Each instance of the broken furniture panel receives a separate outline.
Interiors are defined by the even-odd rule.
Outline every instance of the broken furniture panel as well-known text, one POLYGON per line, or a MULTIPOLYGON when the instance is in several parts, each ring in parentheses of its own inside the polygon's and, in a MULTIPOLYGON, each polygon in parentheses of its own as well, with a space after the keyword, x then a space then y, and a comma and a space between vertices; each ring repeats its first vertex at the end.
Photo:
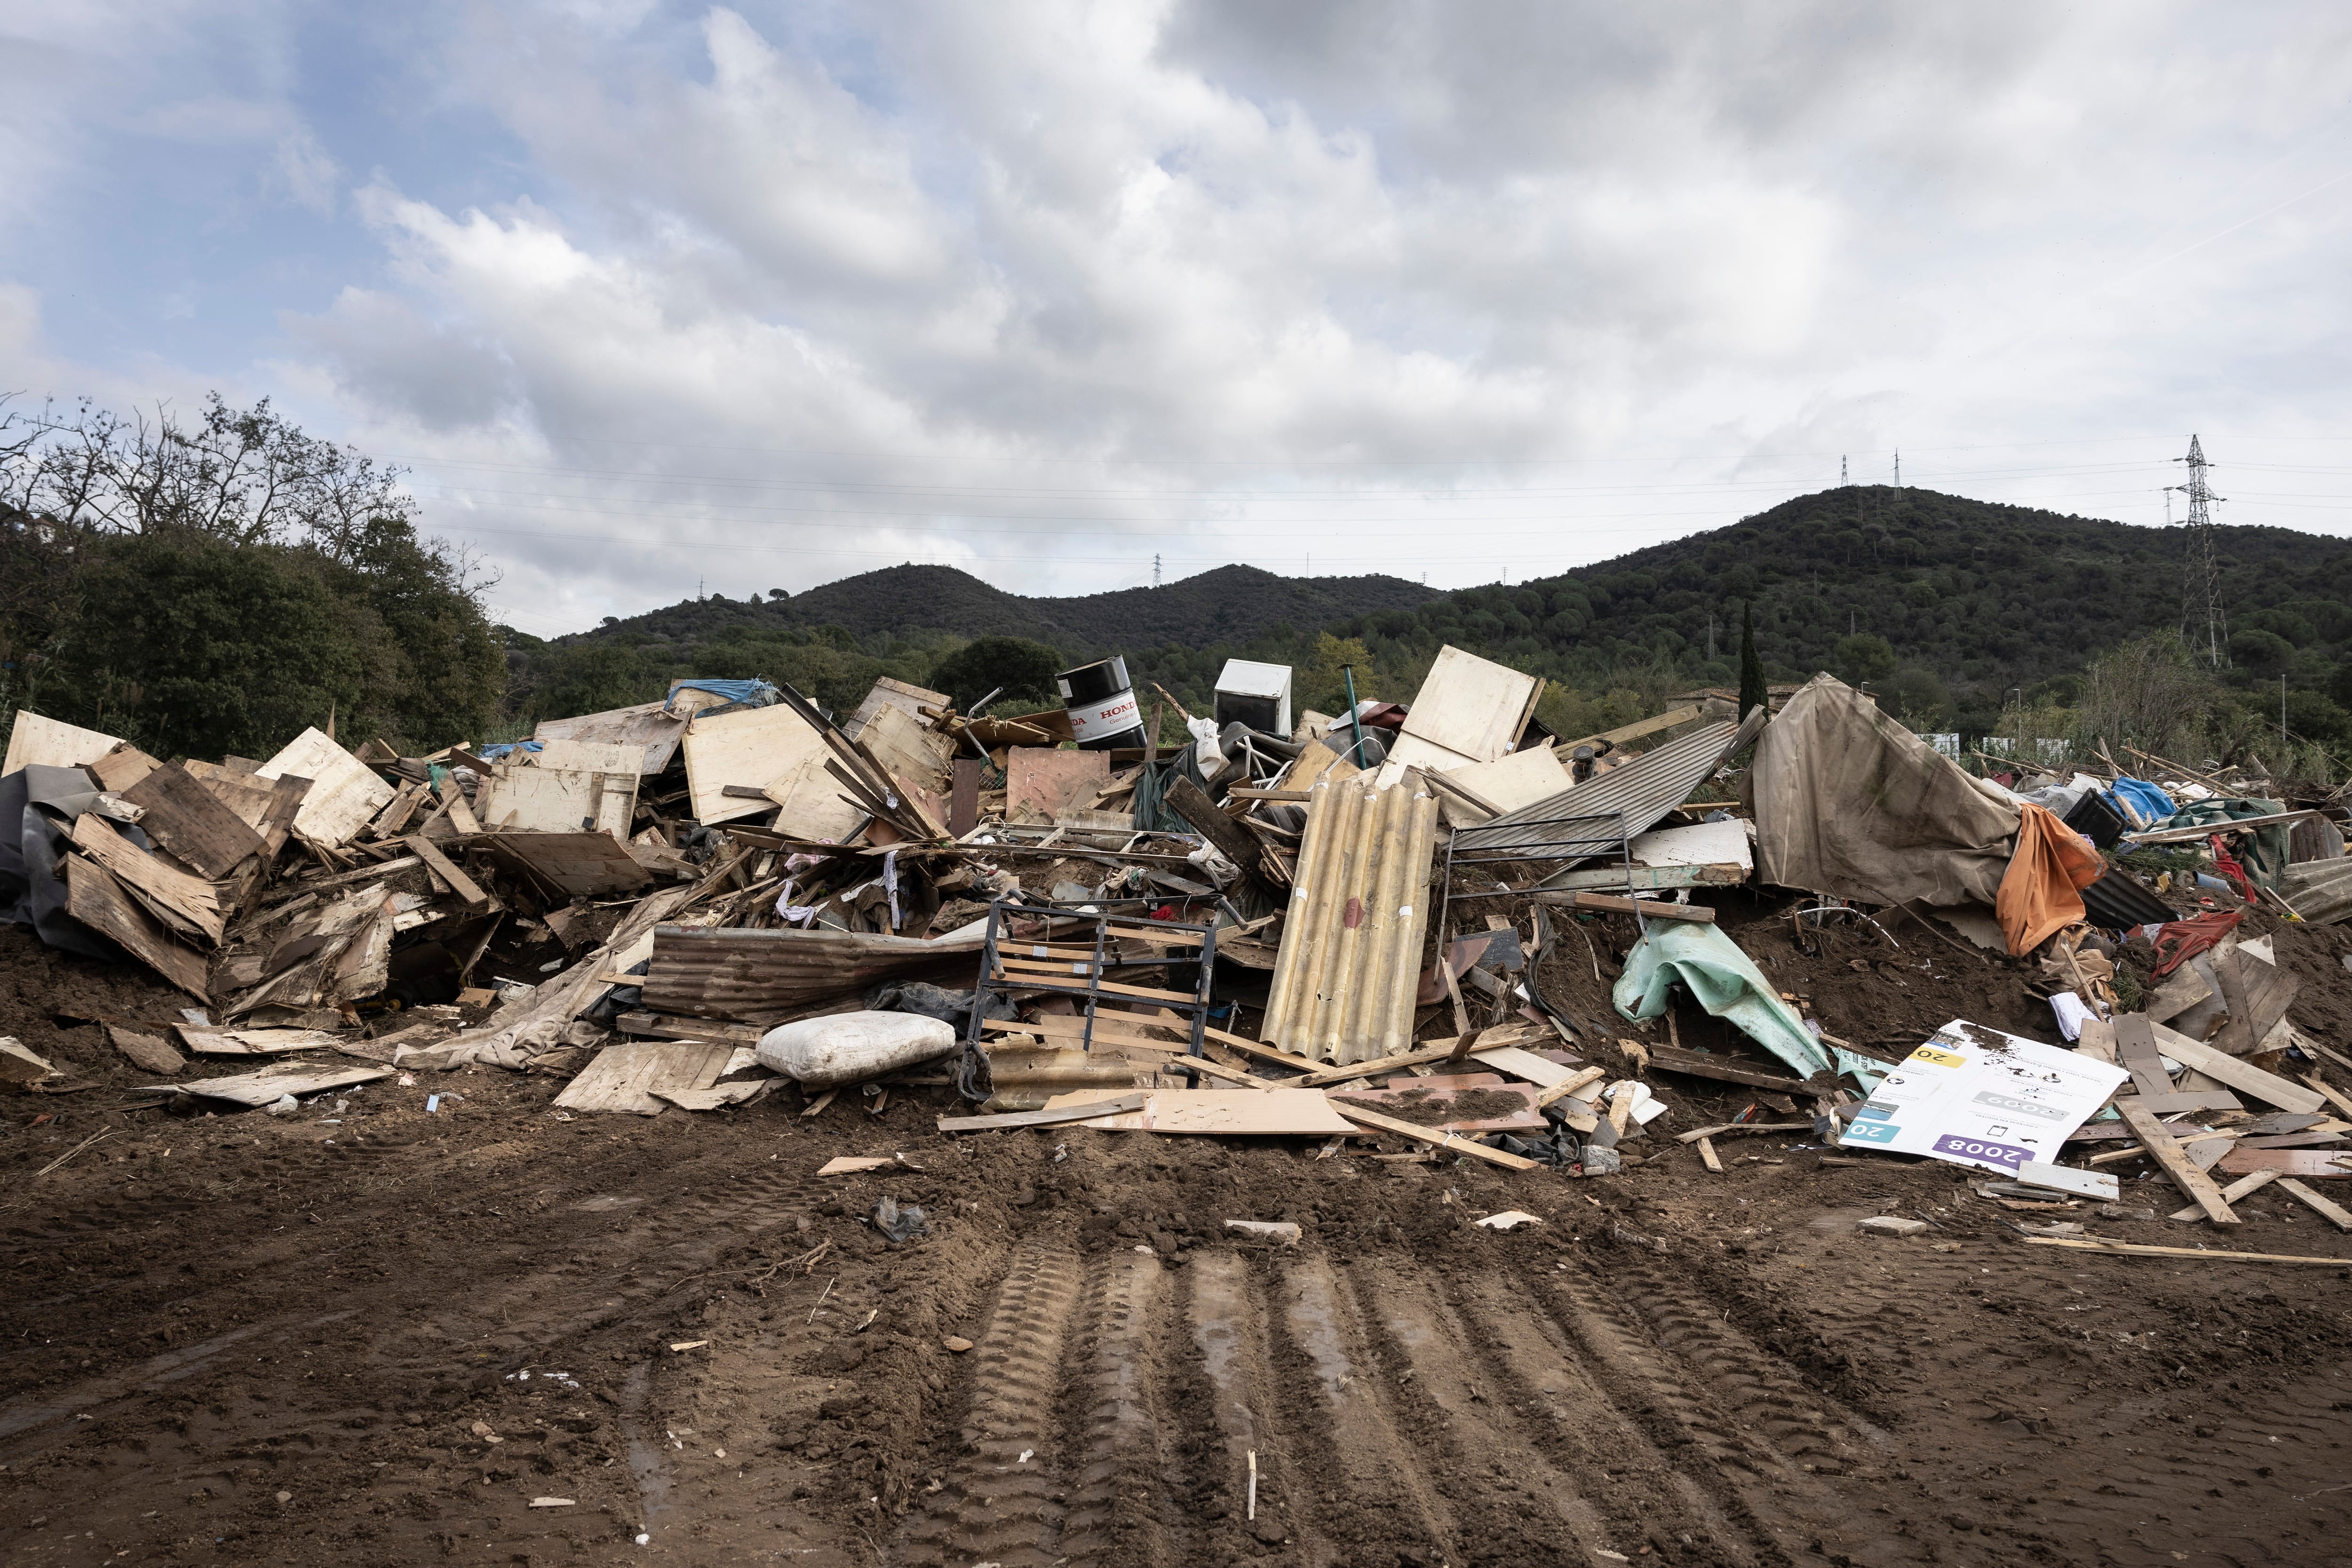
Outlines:
MULTIPOLYGON (((621 752, 624 767, 600 771, 555 765, 542 760, 534 765, 518 765, 512 762, 499 767, 483 782, 474 812, 486 830, 506 833, 560 833, 601 832, 625 840, 632 829, 640 775, 634 770, 634 749, 597 744, 595 752, 621 752)), ((576 742, 551 742, 570 751, 588 750, 576 742)))
POLYGON ((256 770, 256 776, 272 780, 287 774, 313 781, 294 816, 294 831, 311 842, 337 849, 349 842, 392 800, 394 791, 373 772, 322 731, 312 727, 256 770))
POLYGON ((643 775, 656 775, 667 769, 687 727, 686 721, 668 712, 665 702, 656 702, 561 720, 543 720, 536 726, 531 738, 543 743, 557 741, 624 744, 641 749, 637 770, 643 775))
POLYGON ((1053 820, 1062 812, 1086 805, 1107 787, 1110 779, 1110 758, 1102 751, 1068 751, 1016 745, 1010 750, 1006 769, 1006 815, 1015 820, 1053 820))

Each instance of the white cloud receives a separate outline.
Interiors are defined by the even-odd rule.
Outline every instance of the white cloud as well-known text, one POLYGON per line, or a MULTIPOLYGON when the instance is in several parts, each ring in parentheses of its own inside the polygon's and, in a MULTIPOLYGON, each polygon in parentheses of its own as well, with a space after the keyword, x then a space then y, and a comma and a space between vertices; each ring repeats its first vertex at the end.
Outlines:
MULTIPOLYGON (((509 596, 586 621, 732 575, 796 587, 901 559, 949 560, 1033 591, 1081 591, 1135 577, 1156 549, 1188 569, 1227 558, 1467 581, 1542 573, 1735 517, 1833 479, 1841 451, 1875 480, 1898 444, 1915 482, 2156 521, 2166 458, 2193 426, 2212 445, 2341 430, 2352 183, 2323 186, 2339 169, 2352 20, 2322 6, 2228 11, 2191 4, 1856 8, 1829 0, 1541 5, 939 3, 694 9, 621 0, 490 5, 451 0, 401 32, 401 112, 441 149, 352 193, 378 260, 291 310, 268 374, 352 438, 417 464, 430 515, 506 563, 509 596)), ((265 71, 145 94, 144 133, 251 140, 292 202, 333 212, 342 173, 265 71)), ((2317 483, 2251 473, 2237 520, 2334 524, 2290 495, 2317 483)))

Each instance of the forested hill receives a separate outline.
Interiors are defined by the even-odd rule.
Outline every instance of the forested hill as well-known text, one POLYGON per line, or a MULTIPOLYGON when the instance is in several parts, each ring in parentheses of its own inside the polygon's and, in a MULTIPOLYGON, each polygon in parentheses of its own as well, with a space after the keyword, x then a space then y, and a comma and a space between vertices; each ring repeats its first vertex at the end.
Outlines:
POLYGON ((928 632, 964 637, 1014 636, 1047 642, 1073 658, 1168 643, 1200 646, 1249 642, 1284 626, 1311 630, 1345 617, 1388 610, 1409 610, 1441 596, 1438 592, 1399 578, 1378 575, 1293 579, 1243 565, 1229 565, 1155 588, 1138 587, 1078 597, 1027 597, 1004 592, 953 567, 908 564, 863 574, 791 595, 691 600, 609 624, 589 637, 638 634, 681 643, 698 642, 731 626, 769 629, 840 627, 859 640, 928 632))

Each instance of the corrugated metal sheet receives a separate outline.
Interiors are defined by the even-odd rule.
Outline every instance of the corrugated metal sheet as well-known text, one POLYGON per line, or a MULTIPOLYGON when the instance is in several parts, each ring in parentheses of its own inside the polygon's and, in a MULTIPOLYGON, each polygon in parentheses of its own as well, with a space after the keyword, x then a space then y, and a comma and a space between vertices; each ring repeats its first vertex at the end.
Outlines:
POLYGON ((1370 1059, 1410 1048, 1421 951, 1428 921, 1429 877, 1439 805, 1427 787, 1375 789, 1366 774, 1336 783, 1315 784, 1261 1037, 1296 1054, 1342 1063, 1370 1059))
MULTIPOLYGON (((1559 827, 1541 826, 1569 816, 1606 816, 1622 811, 1629 837, 1644 832, 1677 806, 1728 757, 1750 743, 1768 720, 1759 707, 1741 724, 1727 722, 1707 725, 1555 796, 1454 834, 1454 853, 1475 852, 1485 858, 1517 846, 1545 846, 1546 856, 1558 854, 1559 827)), ((1617 847, 1612 840, 1583 849, 1585 855, 1611 854, 1617 847)))
POLYGON ((2112 866, 2080 893, 2091 922, 2106 930, 2121 930, 2138 925, 2165 922, 2179 918, 2172 908, 2125 869, 2112 866))
POLYGON ((664 925, 656 928, 653 957, 643 987, 644 1003, 651 1010, 686 1016, 766 1025, 798 1008, 866 989, 885 980, 927 980, 967 990, 976 978, 983 942, 979 932, 954 940, 935 941, 825 931, 705 929, 664 925))
POLYGON ((2302 919, 2313 924, 2336 924, 2352 917, 2352 857, 2292 864, 2283 873, 2279 891, 2302 919))

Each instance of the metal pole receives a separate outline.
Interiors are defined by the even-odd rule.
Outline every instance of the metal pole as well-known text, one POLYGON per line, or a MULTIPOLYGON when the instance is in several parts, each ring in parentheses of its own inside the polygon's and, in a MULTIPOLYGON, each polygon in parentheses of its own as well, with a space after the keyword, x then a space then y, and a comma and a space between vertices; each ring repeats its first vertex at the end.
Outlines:
POLYGON ((1364 748, 1364 739, 1359 709, 1359 702, 1352 679, 1352 664, 1344 664, 1343 669, 1355 741, 1355 763, 1359 769, 1369 765, 1364 748))

